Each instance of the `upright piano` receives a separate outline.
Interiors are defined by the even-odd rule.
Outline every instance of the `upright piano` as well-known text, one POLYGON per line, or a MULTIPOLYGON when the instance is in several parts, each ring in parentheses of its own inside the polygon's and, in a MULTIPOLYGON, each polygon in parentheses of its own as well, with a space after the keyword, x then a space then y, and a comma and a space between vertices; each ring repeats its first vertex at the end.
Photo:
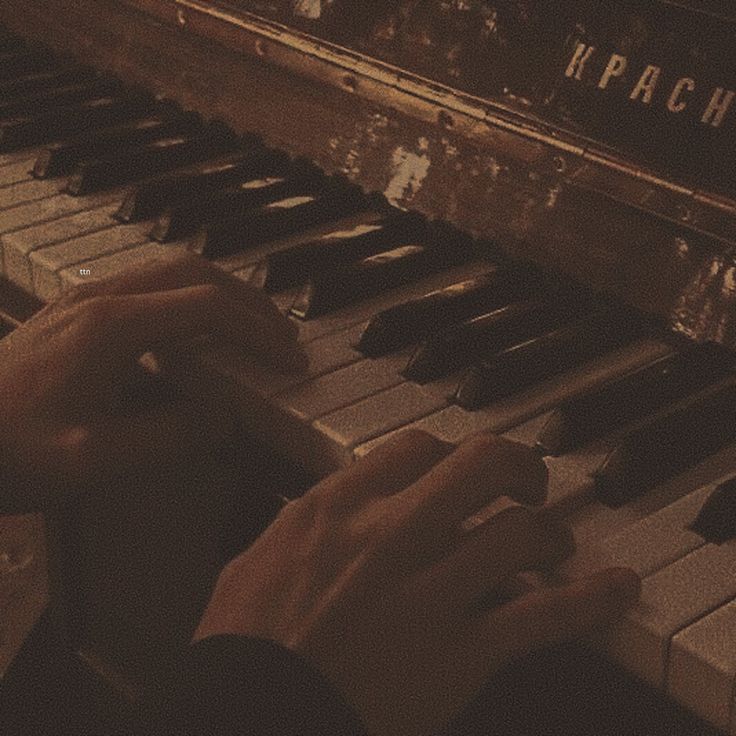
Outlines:
MULTIPOLYGON (((633 0, 554 2, 526 0, 232 0, 6 0, 0 7, 0 247, 5 284, 41 304, 76 286, 185 250, 195 250, 236 276, 265 289, 296 322, 311 363, 308 376, 278 375, 221 350, 201 356, 201 374, 227 390, 242 413, 244 429, 314 479, 354 460, 405 427, 420 427, 452 443, 489 430, 541 449, 550 470, 550 505, 569 517, 580 546, 569 571, 586 572, 610 563, 633 566, 644 578, 642 600, 599 648, 641 684, 698 716, 696 732, 736 733, 736 400, 734 300, 736 296, 736 10, 724 0, 633 0)), ((107 533, 87 508, 51 525, 55 575, 70 639, 88 663, 131 694, 145 677, 139 656, 124 661, 135 637, 118 621, 99 622, 134 594, 141 579, 120 581, 112 564, 89 559, 107 533)), ((137 614, 152 617, 160 646, 185 641, 195 613, 173 625, 143 601, 137 614)))

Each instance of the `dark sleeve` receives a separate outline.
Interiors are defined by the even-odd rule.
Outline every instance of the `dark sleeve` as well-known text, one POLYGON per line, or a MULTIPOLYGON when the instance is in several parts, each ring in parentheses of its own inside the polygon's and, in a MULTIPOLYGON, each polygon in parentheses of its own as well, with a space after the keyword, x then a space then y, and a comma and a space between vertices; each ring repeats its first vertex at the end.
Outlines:
POLYGON ((365 736, 365 732, 357 716, 331 684, 310 664, 294 653, 271 641, 235 636, 216 636, 192 645, 178 663, 177 671, 162 708, 155 719, 158 733, 199 736, 215 734, 230 736, 365 736))

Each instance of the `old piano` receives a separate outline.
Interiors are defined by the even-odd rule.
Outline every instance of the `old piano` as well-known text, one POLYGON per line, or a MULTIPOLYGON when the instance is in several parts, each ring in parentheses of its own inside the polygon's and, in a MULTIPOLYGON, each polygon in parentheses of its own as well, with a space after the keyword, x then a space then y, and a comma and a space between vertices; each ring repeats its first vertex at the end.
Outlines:
MULTIPOLYGON (((203 357, 201 372, 226 387, 242 411, 246 428, 308 477, 317 477, 363 454, 404 426, 422 427, 453 443, 485 429, 540 447, 551 472, 550 504, 568 515, 581 549, 571 565, 582 572, 610 562, 634 566, 644 577, 642 602, 599 649, 627 678, 576 678, 581 700, 591 700, 589 680, 608 684, 620 699, 620 714, 594 733, 654 733, 657 719, 672 733, 736 733, 736 378, 734 367, 736 269, 736 10, 725 0, 635 0, 547 2, 528 0, 213 0, 6 0, 0 6, 0 238, 8 314, 22 317, 64 290, 180 249, 195 249, 235 275, 264 287, 297 322, 312 363, 308 379, 272 374, 221 352, 203 357), (640 726, 629 724, 624 714, 638 709, 640 726)), ((81 522, 95 510, 78 509, 71 519, 49 520, 54 610, 84 664, 129 697, 148 682, 139 631, 114 618, 142 588, 98 553, 110 529, 81 522)), ((137 613, 159 619, 150 627, 160 648, 186 640, 191 622, 141 603, 137 613)), ((554 733, 543 719, 525 733, 554 733)), ((155 557, 155 539, 135 542, 155 557)))

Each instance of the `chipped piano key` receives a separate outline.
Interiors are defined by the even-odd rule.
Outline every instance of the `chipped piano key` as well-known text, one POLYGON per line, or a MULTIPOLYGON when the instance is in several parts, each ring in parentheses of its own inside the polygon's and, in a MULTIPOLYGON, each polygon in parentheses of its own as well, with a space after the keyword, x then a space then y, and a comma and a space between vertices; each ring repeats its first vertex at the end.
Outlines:
POLYGON ((615 309, 605 308, 573 323, 505 349, 472 369, 458 388, 455 397, 456 403, 466 409, 476 409, 491 402, 515 393, 535 383, 562 372, 633 340, 643 333, 643 325, 641 320, 626 312, 615 309))
POLYGON ((270 254, 265 261, 265 271, 261 278, 263 288, 272 293, 298 286, 307 282, 312 274, 317 274, 328 268, 333 269, 387 249, 391 244, 406 238, 420 238, 427 235, 426 223, 420 218, 402 213, 396 213, 376 222, 361 224, 346 230, 337 230, 289 248, 270 254))
POLYGON ((505 268, 489 263, 487 272, 384 310, 373 316, 360 338, 357 347, 366 357, 378 357, 416 342, 423 337, 487 310, 498 308, 522 297, 538 287, 539 280, 533 271, 514 268, 505 268))
POLYGON ((43 112, 52 107, 72 104, 96 98, 111 96, 119 93, 122 87, 119 81, 110 77, 99 77, 60 87, 37 91, 27 94, 21 94, 8 97, 0 98, 0 119, 4 119, 43 112))
POLYGON ((654 362, 557 408, 540 434, 537 445, 547 454, 561 454, 614 430, 633 420, 643 417, 716 381, 733 368, 734 360, 726 351, 714 344, 687 348, 683 351, 674 351, 654 362))
POLYGON ((105 97, 70 106, 66 106, 47 112, 0 121, 0 151, 10 151, 46 143, 50 141, 90 130, 96 127, 107 126, 144 115, 155 114, 157 105, 148 96, 128 96, 124 98, 105 97))
MULTIPOLYGON (((168 208, 158 219, 151 233, 151 237, 159 242, 168 242, 179 239, 193 233, 202 225, 206 226, 237 214, 242 215, 255 208, 287 198, 306 194, 317 187, 300 178, 274 173, 268 174, 264 173, 263 178, 252 178, 224 189, 204 195, 197 195, 187 200, 180 201, 168 208)), ((257 170, 251 173, 258 174, 257 170)))
POLYGON ((389 289, 399 287, 432 273, 469 259, 470 253, 461 247, 445 246, 434 243, 424 244, 410 243, 367 257, 348 265, 313 273, 301 296, 294 304, 291 313, 298 318, 308 320, 336 310, 347 305, 367 299, 389 289))
POLYGON ((331 189, 319 194, 305 194, 290 197, 266 204, 234 218, 207 224, 193 240, 193 249, 210 258, 226 256, 252 247, 259 243, 280 238, 357 212, 370 206, 370 202, 355 188, 331 189))
POLYGON ((180 136, 158 140, 138 146, 131 146, 102 157, 82 162, 68 181, 65 191, 74 195, 78 195, 131 182, 144 177, 154 175, 181 166, 185 166, 233 150, 236 139, 231 130, 222 125, 214 123, 199 133, 188 136, 180 136))
POLYGON ((122 146, 140 145, 171 136, 193 133, 199 124, 199 117, 195 114, 189 113, 173 117, 154 116, 116 126, 94 130, 61 142, 55 143, 42 150, 33 167, 33 176, 40 179, 58 176, 69 173, 83 160, 113 152, 122 146))
POLYGON ((718 385, 636 428, 625 435, 607 457, 604 463, 595 473, 595 493, 602 502, 612 506, 617 506, 644 493, 668 478, 698 463, 736 438, 736 387, 730 380, 724 385, 718 385))

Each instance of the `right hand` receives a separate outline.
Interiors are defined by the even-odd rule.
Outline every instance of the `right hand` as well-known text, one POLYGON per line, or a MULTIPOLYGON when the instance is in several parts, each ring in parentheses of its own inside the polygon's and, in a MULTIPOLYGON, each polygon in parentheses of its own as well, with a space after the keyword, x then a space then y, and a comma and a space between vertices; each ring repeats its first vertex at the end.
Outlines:
POLYGON ((493 593, 506 593, 519 572, 549 568, 571 553, 574 547, 569 529, 549 514, 518 504, 469 529, 465 521, 495 499, 507 495, 522 503, 539 504, 545 499, 546 466, 532 451, 489 435, 478 436, 456 449, 422 432, 406 432, 341 472, 326 479, 300 499, 289 504, 259 540, 224 569, 194 638, 233 634, 270 639, 307 657, 345 696, 362 718, 371 736, 417 736, 437 731, 473 697, 489 676, 512 659, 533 648, 577 637, 614 620, 638 595, 639 579, 629 570, 612 570, 562 586, 521 593, 510 601, 491 603, 493 593))

